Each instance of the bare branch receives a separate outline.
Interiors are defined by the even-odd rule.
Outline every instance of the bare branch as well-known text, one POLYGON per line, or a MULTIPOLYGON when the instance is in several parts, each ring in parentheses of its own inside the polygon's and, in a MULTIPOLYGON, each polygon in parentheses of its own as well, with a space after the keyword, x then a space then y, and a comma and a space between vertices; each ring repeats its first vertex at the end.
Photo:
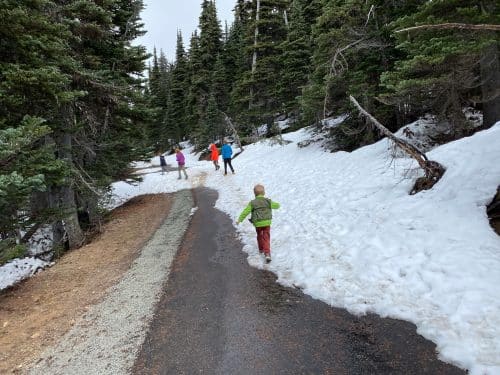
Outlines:
POLYGON ((488 24, 474 24, 452 23, 445 23, 443 24, 432 24, 422 25, 406 28, 400 30, 396 30, 395 33, 401 33, 401 32, 418 30, 427 29, 460 29, 465 30, 496 31, 500 31, 500 25, 488 24))
POLYGON ((244 150, 241 144, 241 142, 237 132, 236 128, 232 122, 230 118, 226 113, 221 111, 221 112, 224 116, 226 123, 228 124, 232 131, 234 135, 239 148, 240 148, 241 152, 244 150))
POLYGON ((375 13, 374 15, 375 10, 375 6, 373 5, 372 4, 368 13, 367 18, 365 25, 365 28, 368 24, 371 16, 374 17, 375 17, 375 13))
POLYGON ((425 173, 425 180, 427 181, 422 183, 430 188, 440 179, 446 169, 437 162, 429 160, 424 153, 419 150, 413 145, 406 141, 397 137, 384 126, 374 117, 363 108, 361 106, 353 96, 349 96, 350 101, 355 105, 362 115, 366 117, 378 130, 404 151, 414 158, 425 173))

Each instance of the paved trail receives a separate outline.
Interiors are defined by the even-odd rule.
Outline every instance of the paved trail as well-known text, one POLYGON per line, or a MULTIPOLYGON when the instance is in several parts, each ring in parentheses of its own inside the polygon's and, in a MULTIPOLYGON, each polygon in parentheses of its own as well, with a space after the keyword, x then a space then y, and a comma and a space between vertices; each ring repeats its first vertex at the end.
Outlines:
POLYGON ((236 237, 230 219, 224 214, 214 208, 217 192, 200 188, 192 191, 198 207, 172 266, 171 272, 133 371, 136 374, 408 374, 465 374, 462 370, 436 360, 435 345, 416 334, 414 325, 393 319, 382 319, 373 315, 359 318, 310 298, 297 290, 281 287, 273 274, 249 267, 241 244, 236 237))

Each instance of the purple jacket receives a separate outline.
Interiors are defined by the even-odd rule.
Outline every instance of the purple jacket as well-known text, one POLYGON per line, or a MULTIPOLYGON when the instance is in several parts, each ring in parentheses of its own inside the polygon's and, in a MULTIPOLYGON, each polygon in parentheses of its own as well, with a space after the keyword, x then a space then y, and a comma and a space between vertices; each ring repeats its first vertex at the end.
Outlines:
POLYGON ((185 163, 185 158, 183 154, 179 151, 180 152, 176 153, 176 161, 177 161, 179 165, 184 165, 185 163))

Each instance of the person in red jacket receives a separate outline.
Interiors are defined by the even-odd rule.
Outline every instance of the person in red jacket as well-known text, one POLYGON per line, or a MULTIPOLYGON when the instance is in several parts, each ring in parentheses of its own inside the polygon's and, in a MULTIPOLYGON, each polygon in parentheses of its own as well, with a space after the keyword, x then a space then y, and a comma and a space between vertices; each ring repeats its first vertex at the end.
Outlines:
POLYGON ((216 170, 220 169, 219 162, 218 163, 219 155, 219 151, 214 143, 213 143, 210 145, 211 155, 210 157, 215 167, 215 171, 216 170))

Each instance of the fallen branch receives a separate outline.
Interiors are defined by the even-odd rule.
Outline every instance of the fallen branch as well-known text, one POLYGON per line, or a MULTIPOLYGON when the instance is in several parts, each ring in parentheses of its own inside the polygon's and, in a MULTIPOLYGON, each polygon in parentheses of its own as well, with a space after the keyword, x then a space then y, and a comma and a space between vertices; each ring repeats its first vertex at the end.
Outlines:
POLYGON ((474 30, 500 31, 500 25, 488 24, 474 24, 452 23, 446 23, 442 24, 430 24, 422 25, 406 28, 400 30, 396 30, 395 33, 399 33, 407 31, 411 31, 425 29, 451 29, 474 30))
POLYGON ((445 169, 442 165, 437 162, 429 160, 426 155, 410 143, 397 137, 384 126, 374 117, 361 106, 354 97, 349 96, 350 101, 354 104, 359 111, 364 116, 384 135, 392 141, 399 147, 417 161, 420 167, 424 170, 425 176, 423 179, 418 179, 414 188, 413 188, 411 193, 413 194, 421 190, 429 189, 436 183, 437 183, 444 173, 445 169))
POLYGON ((230 118, 226 113, 221 111, 221 112, 224 116, 226 122, 229 126, 234 135, 235 139, 237 144, 240 149, 240 153, 244 151, 239 137, 235 127, 230 118))

